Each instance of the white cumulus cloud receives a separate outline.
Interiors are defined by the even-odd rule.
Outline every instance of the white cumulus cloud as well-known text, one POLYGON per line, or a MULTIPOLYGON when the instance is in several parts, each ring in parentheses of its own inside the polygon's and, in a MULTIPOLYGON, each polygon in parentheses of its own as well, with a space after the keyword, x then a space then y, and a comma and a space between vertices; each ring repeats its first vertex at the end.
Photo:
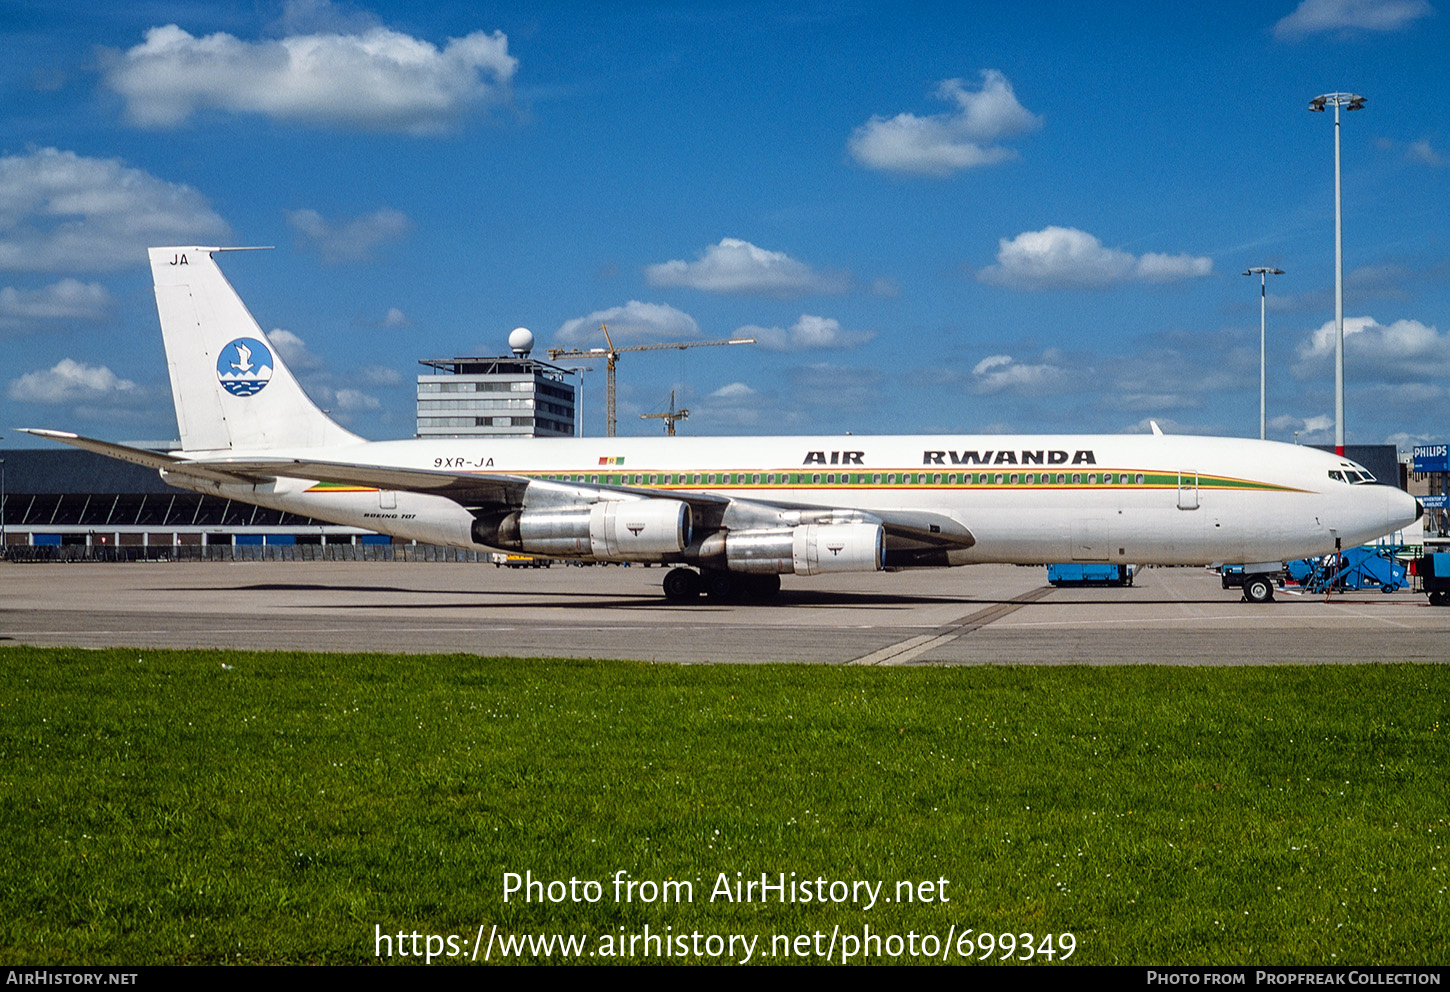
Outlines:
POLYGON ((875 338, 875 332, 844 330, 836 319, 803 314, 789 329, 775 327, 767 328, 751 325, 743 326, 736 331, 736 337, 754 337, 759 347, 778 352, 813 350, 833 350, 854 348, 875 338))
POLYGON ((1275 38, 1282 40, 1295 40, 1315 34, 1329 32, 1375 31, 1384 32, 1399 30, 1417 19, 1431 15, 1434 11, 1428 0, 1303 0, 1296 9, 1276 23, 1273 30, 1275 38))
POLYGON ((1009 80, 998 70, 984 70, 980 90, 968 90, 961 79, 946 79, 939 84, 935 96, 956 105, 952 112, 922 117, 906 112, 890 118, 874 116, 852 133, 847 145, 852 157, 865 166, 881 170, 940 176, 1017 158, 1017 150, 993 143, 1040 129, 1042 120, 1019 104, 1009 80))
POLYGON ((44 321, 70 320, 91 321, 101 320, 109 314, 113 304, 110 292, 100 283, 84 283, 74 279, 64 279, 56 283, 39 289, 30 290, 8 287, 0 288, 0 328, 33 326, 44 321))
POLYGON ((378 245, 401 237, 411 229, 411 221, 403 212, 390 208, 382 208, 371 213, 337 224, 327 221, 317 211, 306 209, 285 212, 287 223, 295 231, 329 263, 350 262, 365 260, 378 245))
POLYGON ((144 391, 133 381, 122 379, 105 366, 92 366, 66 358, 48 370, 39 370, 22 375, 8 383, 6 396, 13 401, 51 405, 72 404, 110 404, 133 405, 144 398, 144 391))
POLYGON ((850 277, 840 273, 822 273, 782 252, 764 249, 741 239, 723 238, 718 244, 708 246, 694 262, 674 260, 645 267, 644 273, 649 285, 657 287, 683 287, 712 292, 783 297, 847 292, 851 284, 850 277))
MULTIPOLYGON (((1344 341, 1346 378, 1395 383, 1416 383, 1427 379, 1450 376, 1450 332, 1443 333, 1416 320, 1402 319, 1383 326, 1369 316, 1344 319, 1344 341)), ((1301 379, 1320 375, 1332 360, 1335 352, 1335 323, 1331 320, 1319 327, 1298 348, 1299 360, 1294 367, 1294 374, 1301 379)))
POLYGON ((105 65, 105 83, 125 100, 127 120, 141 127, 176 128, 202 109, 259 115, 285 122, 336 128, 400 132, 417 135, 443 133, 474 108, 507 101, 517 65, 503 32, 477 32, 449 40, 443 47, 381 26, 291 35, 275 40, 246 41, 222 32, 197 38, 175 24, 148 29, 143 43, 123 52, 110 52, 105 65))
POLYGON ((347 412, 353 412, 377 410, 381 408, 381 402, 376 398, 355 389, 346 388, 336 390, 334 397, 336 409, 347 412))
POLYGON ((668 305, 648 303, 632 300, 624 305, 594 312, 586 316, 565 321, 553 336, 558 345, 568 347, 605 347, 605 336, 600 330, 601 324, 608 326, 611 339, 617 344, 626 340, 659 339, 673 340, 699 337, 700 330, 695 320, 687 314, 668 305))
POLYGON ((121 160, 88 158, 51 147, 0 158, 0 270, 39 271, 108 271, 147 263, 146 248, 165 244, 214 243, 229 238, 229 227, 210 207, 202 195, 189 186, 165 182, 141 170, 125 166, 121 160))
POLYGON ((1131 282, 1164 283, 1205 276, 1212 273, 1212 260, 1206 257, 1149 253, 1139 256, 1117 249, 1104 247, 1096 237, 1078 229, 1051 226, 1039 231, 1025 232, 1012 239, 1000 239, 997 263, 980 271, 977 276, 980 281, 1020 289, 1097 288, 1131 282))
POLYGON ((308 350, 303 339, 294 333, 285 329, 274 328, 267 334, 267 338, 281 356, 287 367, 295 373, 317 370, 323 368, 323 362, 308 350))
POLYGON ((1009 355, 992 355, 981 360, 972 370, 972 392, 981 395, 992 395, 1006 392, 1027 395, 1035 395, 1046 389, 1059 387, 1071 379, 1071 372, 1066 368, 1051 363, 1054 354, 1044 355, 1046 361, 1039 363, 1022 363, 1015 360, 1009 355))

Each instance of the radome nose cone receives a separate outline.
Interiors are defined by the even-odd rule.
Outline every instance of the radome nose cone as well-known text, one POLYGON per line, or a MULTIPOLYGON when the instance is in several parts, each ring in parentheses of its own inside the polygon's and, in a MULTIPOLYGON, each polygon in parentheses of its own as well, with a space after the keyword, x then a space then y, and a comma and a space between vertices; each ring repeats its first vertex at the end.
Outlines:
POLYGON ((1421 519, 1425 510, 1417 499, 1404 491, 1393 487, 1386 487, 1387 491, 1386 509, 1387 519, 1391 530, 1399 530, 1421 519))

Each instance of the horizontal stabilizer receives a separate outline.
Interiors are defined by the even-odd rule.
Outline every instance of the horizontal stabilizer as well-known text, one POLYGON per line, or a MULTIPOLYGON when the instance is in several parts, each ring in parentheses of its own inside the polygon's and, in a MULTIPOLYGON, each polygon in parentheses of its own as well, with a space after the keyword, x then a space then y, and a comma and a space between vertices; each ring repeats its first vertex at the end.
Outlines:
POLYGON ((236 472, 199 467, 178 455, 98 440, 63 431, 19 428, 21 432, 56 441, 109 457, 150 468, 191 476, 213 482, 250 485, 260 481, 270 480, 273 476, 244 475, 236 472))

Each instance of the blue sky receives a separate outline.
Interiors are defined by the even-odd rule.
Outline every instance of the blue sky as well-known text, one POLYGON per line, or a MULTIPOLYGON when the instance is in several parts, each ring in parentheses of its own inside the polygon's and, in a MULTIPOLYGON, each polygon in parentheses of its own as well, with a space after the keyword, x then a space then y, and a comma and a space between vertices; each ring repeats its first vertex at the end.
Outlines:
MULTIPOLYGON (((1262 4, 692 4, 144 2, 132 5, 0 1, 0 429, 41 425, 116 439, 170 439, 176 432, 144 250, 150 244, 276 245, 276 251, 225 255, 222 267, 315 398, 353 429, 374 439, 412 435, 417 359, 506 352, 507 332, 522 324, 547 345, 593 345, 605 320, 620 345, 755 334, 758 346, 627 354, 620 362, 620 433, 656 434, 672 388, 691 413, 682 433, 1146 432, 1151 418, 1170 431, 1257 436, 1259 280, 1240 274, 1251 265, 1285 269, 1269 283, 1269 436, 1333 442, 1333 120, 1307 103, 1336 89, 1365 95, 1366 109, 1342 116, 1349 443, 1415 443, 1450 435, 1450 93, 1446 13, 1425 0, 1310 0, 1262 4)), ((603 368, 584 376, 586 432, 603 434, 603 368)))

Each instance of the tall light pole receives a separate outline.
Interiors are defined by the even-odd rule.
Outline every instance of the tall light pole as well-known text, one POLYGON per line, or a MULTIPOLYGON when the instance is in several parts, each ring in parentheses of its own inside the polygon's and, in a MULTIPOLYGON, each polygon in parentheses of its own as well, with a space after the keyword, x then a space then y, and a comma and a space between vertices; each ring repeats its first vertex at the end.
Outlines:
POLYGON ((1336 92, 1319 96, 1311 100, 1309 110, 1322 113, 1327 106, 1333 105, 1335 113, 1334 144, 1335 152, 1335 200, 1336 304, 1335 411, 1336 423, 1335 453, 1343 457, 1345 444, 1344 385, 1343 376, 1343 270, 1340 148, 1340 109, 1353 110, 1363 109, 1365 99, 1361 95, 1336 92))
POLYGON ((1266 409, 1265 405, 1266 377, 1266 280, 1267 274, 1284 274, 1282 270, 1270 267, 1254 267, 1245 271, 1243 275, 1259 274, 1261 278, 1261 373, 1260 384, 1260 440, 1266 439, 1266 409))

